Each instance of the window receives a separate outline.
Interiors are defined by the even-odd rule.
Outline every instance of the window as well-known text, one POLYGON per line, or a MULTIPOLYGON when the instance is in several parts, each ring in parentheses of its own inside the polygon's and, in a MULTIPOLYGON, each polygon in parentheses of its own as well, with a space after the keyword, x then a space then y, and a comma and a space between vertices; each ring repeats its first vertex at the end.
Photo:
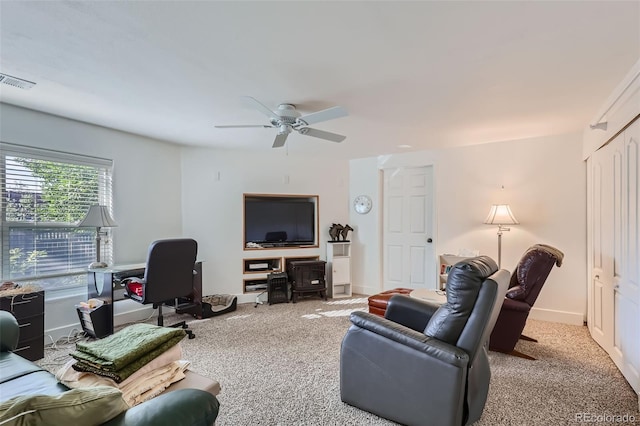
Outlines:
MULTIPOLYGON (((111 211, 112 201, 112 161, 98 158, 22 146, 0 142, 0 216, 2 228, 0 235, 2 252, 0 258, 2 279, 20 282, 35 282, 47 290, 86 285, 86 266, 96 259, 96 228, 78 228, 77 224, 83 219, 91 204, 106 205, 111 211)), ((104 244, 101 258, 108 262, 112 260, 112 244, 104 244)), ((109 240, 109 230, 103 241, 109 240)))

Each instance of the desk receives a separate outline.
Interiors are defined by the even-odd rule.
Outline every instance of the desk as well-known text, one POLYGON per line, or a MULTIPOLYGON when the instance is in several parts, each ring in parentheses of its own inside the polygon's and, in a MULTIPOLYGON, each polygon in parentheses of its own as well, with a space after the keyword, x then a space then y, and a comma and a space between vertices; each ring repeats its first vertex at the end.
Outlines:
MULTIPOLYGON (((125 299, 124 295, 125 289, 122 281, 126 278, 133 277, 143 277, 145 271, 146 263, 137 263, 139 264, 115 265, 105 268, 96 268, 88 269, 87 276, 88 294, 88 298, 94 298, 99 299, 105 302, 104 306, 108 311, 108 324, 105 324, 111 335, 114 327, 113 318, 113 302, 125 299)), ((193 284, 193 292, 189 299, 193 301, 196 305, 194 309, 180 310, 176 310, 177 313, 184 313, 193 315, 196 318, 202 318, 202 261, 197 261, 194 266, 195 273, 193 284)))

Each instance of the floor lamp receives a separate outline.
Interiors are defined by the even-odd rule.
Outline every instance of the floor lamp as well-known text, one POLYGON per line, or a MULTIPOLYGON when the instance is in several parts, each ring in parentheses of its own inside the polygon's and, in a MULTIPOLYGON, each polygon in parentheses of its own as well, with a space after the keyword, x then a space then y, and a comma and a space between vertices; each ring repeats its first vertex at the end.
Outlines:
POLYGON ((106 263, 101 261, 101 228, 108 227, 117 227, 116 223, 112 218, 106 206, 100 205, 91 205, 85 217, 78 225, 80 227, 96 227, 96 253, 97 255, 96 262, 90 263, 89 268, 103 268, 108 267, 106 263))
POLYGON ((501 243, 502 233, 505 231, 510 231, 510 228, 504 225, 509 225, 520 224, 514 216, 508 204, 501 204, 499 205, 492 205, 489 214, 484 223, 491 225, 498 225, 498 267, 501 268, 501 243))

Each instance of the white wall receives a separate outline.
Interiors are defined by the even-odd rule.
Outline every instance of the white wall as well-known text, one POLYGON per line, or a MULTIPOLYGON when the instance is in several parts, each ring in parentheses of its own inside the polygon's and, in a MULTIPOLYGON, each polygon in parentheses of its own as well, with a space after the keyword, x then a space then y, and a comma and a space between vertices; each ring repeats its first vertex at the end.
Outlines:
MULTIPOLYGON (((114 261, 121 264, 144 262, 149 242, 159 238, 180 236, 182 232, 180 147, 156 140, 83 123, 0 103, 0 139, 5 142, 106 158, 114 160, 113 186, 114 200, 114 218, 119 225, 113 229, 114 261)), ((79 326, 74 306, 78 301, 86 299, 86 295, 55 301, 50 294, 45 296, 47 300, 45 315, 45 329, 56 338, 61 334, 66 335, 71 328, 79 326)), ((137 309, 140 305, 136 304, 129 309, 137 309)))
MULTIPOLYGON (((114 159, 114 218, 119 226, 113 229, 114 261, 118 264, 138 263, 145 260, 149 243, 156 239, 182 236, 195 238, 199 243, 199 259, 203 261, 203 294, 229 293, 240 295, 240 302, 253 301, 254 295, 242 296, 242 257, 317 255, 325 259, 329 225, 334 222, 344 223, 348 222, 348 161, 339 159, 294 157, 281 150, 258 154, 185 147, 0 103, 0 139, 6 142, 114 159), (319 248, 309 249, 270 250, 264 254, 242 251, 242 193, 258 193, 319 195, 319 248)), ((56 339, 78 325, 74 304, 85 299, 86 295, 56 300, 48 295, 45 316, 45 330, 56 339)), ((148 310, 128 301, 116 302, 116 324, 147 314, 148 310)))
POLYGON ((535 305, 531 317, 582 325, 586 314, 586 169, 581 157, 582 139, 578 134, 495 143, 458 148, 354 160, 350 162, 350 177, 360 176, 352 181, 351 196, 365 192, 374 197, 374 215, 363 216, 352 212, 350 221, 357 231, 355 235, 368 245, 365 253, 360 254, 356 243, 353 252, 354 262, 354 289, 363 289, 368 295, 381 289, 380 267, 371 267, 380 264, 381 236, 381 188, 378 176, 379 170, 384 168, 434 165, 436 228, 434 240, 436 253, 455 253, 464 248, 477 249, 497 260, 497 227, 482 224, 492 204, 508 203, 521 225, 512 226, 510 232, 505 232, 502 239, 502 268, 512 270, 525 250, 533 244, 544 243, 557 247, 565 253, 564 265, 552 271, 535 305))
MULTIPOLYGON (((353 279, 355 292, 373 294, 381 289, 381 212, 380 169, 387 167, 433 164, 436 196, 436 253, 455 252, 460 248, 475 248, 496 257, 496 229, 482 224, 491 203, 508 202, 521 223, 503 236, 503 266, 512 268, 527 247, 536 243, 548 243, 566 252, 565 265, 552 272, 532 314, 567 322, 582 323, 586 307, 585 171, 581 156, 579 135, 572 135, 354 160, 294 157, 279 149, 259 154, 177 146, 151 139, 36 112, 0 103, 0 139, 7 142, 114 159, 114 217, 119 225, 114 231, 115 263, 144 262, 148 245, 154 239, 190 235, 199 241, 199 258, 204 261, 203 294, 229 293, 241 295, 240 301, 251 302, 254 296, 242 295, 242 257, 262 257, 257 253, 244 251, 242 245, 242 193, 303 194, 320 195, 320 248, 270 251, 263 256, 324 255, 330 223, 350 223, 353 227, 353 279), (358 194, 371 194, 375 206, 368 215, 354 214, 350 202, 358 194)), ((47 303, 46 326, 48 331, 77 325, 73 302, 47 303)))
POLYGON ((196 236, 199 243, 199 256, 203 262, 203 294, 238 294, 240 302, 252 302, 256 294, 243 295, 243 258, 253 258, 283 256, 318 256, 326 260, 326 244, 329 226, 335 222, 345 224, 348 220, 348 164, 347 160, 324 158, 304 158, 286 155, 286 151, 281 149, 258 153, 197 148, 184 148, 182 155, 183 230, 185 235, 196 236), (243 245, 243 193, 319 195, 319 248, 287 249, 283 250, 245 251, 243 245))
POLYGON ((351 236, 352 246, 351 252, 352 282, 353 293, 373 295, 382 289, 381 260, 382 220, 381 207, 383 203, 381 189, 381 173, 377 165, 379 160, 375 157, 361 159, 351 160, 349 165, 350 187, 350 198, 351 203, 359 195, 367 195, 371 197, 373 206, 369 213, 363 215, 356 213, 351 204, 349 224, 354 228, 351 236))

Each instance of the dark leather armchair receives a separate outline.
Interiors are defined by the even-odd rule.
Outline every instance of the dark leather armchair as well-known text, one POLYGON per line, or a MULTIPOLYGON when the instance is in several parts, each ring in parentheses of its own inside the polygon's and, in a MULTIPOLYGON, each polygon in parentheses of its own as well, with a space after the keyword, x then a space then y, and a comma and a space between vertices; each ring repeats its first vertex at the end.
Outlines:
MULTIPOLYGON (((197 242, 192 239, 167 239, 154 241, 149 247, 145 271, 144 279, 129 278, 125 280, 125 296, 144 304, 153 304, 154 309, 158 308, 158 316, 157 325, 163 326, 163 319, 162 308, 163 304, 173 302, 177 312, 186 311, 194 307, 194 304, 187 301, 194 291, 194 269, 197 253, 197 242)), ((170 326, 188 328, 186 321, 170 326)), ((185 330, 191 339, 195 335, 189 330, 185 330)))
POLYGON ((532 360, 536 359, 514 349, 519 339, 537 342, 535 339, 522 335, 529 313, 537 298, 554 264, 560 267, 564 256, 562 252, 554 247, 542 244, 538 244, 529 248, 523 255, 511 277, 509 288, 495 326, 490 338, 490 350, 501 352, 532 360))
POLYGON ((352 324, 342 342, 340 368, 341 401, 396 422, 409 425, 460 425, 473 423, 480 418, 487 398, 491 372, 485 347, 496 319, 509 282, 509 271, 499 269, 490 257, 482 256, 458 262, 450 271, 447 283, 447 302, 441 306, 423 300, 395 294, 390 300, 384 318, 365 312, 353 312, 350 317, 352 324))

